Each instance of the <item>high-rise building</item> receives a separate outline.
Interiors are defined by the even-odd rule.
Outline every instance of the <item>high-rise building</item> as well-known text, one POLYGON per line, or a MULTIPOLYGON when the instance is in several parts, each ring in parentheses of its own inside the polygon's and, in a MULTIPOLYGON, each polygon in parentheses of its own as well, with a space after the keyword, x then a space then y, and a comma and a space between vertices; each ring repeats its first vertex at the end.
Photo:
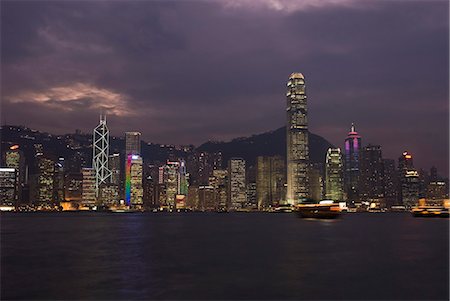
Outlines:
POLYGON ((383 159, 383 170, 384 190, 384 194, 387 207, 390 207, 394 205, 399 205, 397 201, 398 197, 397 198, 398 192, 397 194, 398 188, 398 180, 397 171, 395 167, 395 160, 389 159, 383 159))
POLYGON ((275 207, 284 202, 286 193, 285 191, 286 173, 284 159, 280 156, 266 157, 260 155, 257 159, 256 170, 257 168, 256 183, 256 190, 258 209, 261 210, 271 207, 275 207))
POLYGON ((43 156, 42 154, 37 157, 37 165, 38 169, 37 180, 37 188, 35 192, 36 193, 35 200, 39 205, 51 205, 55 202, 53 198, 54 186, 55 162, 52 160, 43 156))
POLYGON ((323 199, 324 195, 324 167, 323 163, 311 163, 310 166, 309 174, 310 194, 310 198, 316 201, 319 201, 323 199))
POLYGON ((134 154, 129 154, 127 157, 127 161, 125 173, 125 179, 126 177, 125 186, 125 200, 127 206, 140 207, 143 205, 143 185, 142 187, 143 179, 143 162, 142 158, 138 155, 134 154))
POLYGON ((345 178, 344 182, 345 186, 345 192, 349 201, 358 201, 359 195, 358 197, 359 173, 360 163, 361 137, 357 132, 353 123, 352 124, 351 129, 345 141, 345 170, 344 174, 345 178))
POLYGON ((120 185, 120 173, 121 169, 120 158, 120 154, 118 153, 114 153, 109 156, 108 165, 109 171, 110 169, 111 175, 110 181, 112 184, 119 185, 120 185))
POLYGON ((229 199, 228 204, 228 209, 235 210, 244 208, 247 201, 246 188, 246 180, 245 182, 246 175, 245 160, 241 158, 231 158, 228 163, 228 188, 229 192, 228 195, 229 199))
POLYGON ((409 152, 405 151, 399 158, 398 171, 400 181, 400 198, 401 202, 405 207, 410 208, 418 204, 419 194, 419 175, 413 164, 413 157, 409 152))
POLYGON ((86 168, 82 168, 82 204, 87 207, 91 207, 96 205, 96 191, 95 187, 96 183, 96 178, 95 171, 93 168, 89 168, 85 167, 86 168))
POLYGON ((377 145, 370 145, 370 144, 362 149, 360 159, 360 174, 359 195, 361 200, 376 203, 383 207, 385 206, 384 193, 384 188, 383 171, 384 169, 382 155, 381 146, 377 145))
POLYGON ((59 203, 65 201, 65 191, 64 186, 65 180, 64 175, 65 177, 65 160, 63 157, 59 157, 57 162, 56 163, 55 168, 54 189, 55 189, 54 196, 55 201, 59 203))
POLYGON ((108 161, 109 151, 109 131, 106 122, 106 115, 100 115, 100 122, 98 126, 94 129, 93 134, 93 157, 92 166, 95 172, 95 187, 96 197, 100 196, 99 195, 99 190, 100 186, 105 184, 110 183, 111 173, 109 169, 108 161))
POLYGON ((0 168, 0 206, 14 207, 16 204, 16 170, 13 168, 0 168))
POLYGON ((178 185, 178 189, 177 193, 180 195, 184 195, 187 196, 188 192, 188 185, 189 187, 188 180, 188 175, 186 171, 186 163, 184 159, 180 159, 179 162, 179 170, 178 175, 179 181, 178 179, 179 184, 178 185))
POLYGON ((25 158, 23 152, 19 149, 19 145, 13 145, 6 151, 5 156, 5 166, 9 168, 13 168, 16 170, 15 191, 16 191, 15 195, 15 199, 16 203, 21 202, 23 198, 22 197, 22 192, 24 185, 26 181, 25 176, 25 169, 26 171, 25 162, 25 158))
POLYGON ((308 178, 309 154, 307 108, 307 98, 305 90, 305 81, 304 76, 300 73, 292 73, 287 84, 287 174, 287 203, 294 204, 309 197, 309 182, 308 178))
POLYGON ((326 155, 326 164, 325 168, 326 178, 326 198, 336 201, 343 201, 344 197, 343 174, 343 161, 341 152, 340 148, 329 148, 326 155))
POLYGON ((126 153, 125 151, 126 156, 131 155, 129 154, 136 155, 141 155, 141 145, 140 141, 141 133, 139 132, 126 132, 125 135, 126 153))
POLYGON ((214 193, 214 187, 210 186, 199 186, 198 188, 199 202, 199 209, 203 211, 213 211, 217 210, 217 205, 214 193))
POLYGON ((215 197, 218 209, 222 211, 227 209, 227 194, 228 188, 227 190, 228 176, 228 171, 223 169, 216 169, 214 170, 213 171, 213 175, 209 179, 209 185, 213 187, 214 189, 215 197))

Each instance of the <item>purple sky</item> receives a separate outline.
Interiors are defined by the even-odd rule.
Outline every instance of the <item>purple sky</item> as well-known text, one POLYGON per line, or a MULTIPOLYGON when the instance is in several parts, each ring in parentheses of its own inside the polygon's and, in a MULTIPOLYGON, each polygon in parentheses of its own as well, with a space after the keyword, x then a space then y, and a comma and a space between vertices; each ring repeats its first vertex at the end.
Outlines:
POLYGON ((341 148, 351 122, 355 122, 364 144, 382 144, 384 157, 397 159, 404 149, 415 155, 415 166, 426 168, 435 164, 442 173, 448 173, 448 117, 449 109, 448 94, 449 74, 448 67, 449 1, 360 1, 314 0, 292 1, 277 0, 181 1, 89 1, 77 2, 1 1, 1 44, 2 124, 19 124, 54 133, 72 132, 77 128, 90 132, 98 122, 98 114, 102 108, 108 112, 108 124, 113 135, 120 135, 129 130, 141 131, 145 140, 161 143, 183 144, 192 143, 197 145, 209 139, 225 140, 275 129, 285 124, 286 82, 291 72, 303 72, 307 82, 310 130, 324 137, 341 148))

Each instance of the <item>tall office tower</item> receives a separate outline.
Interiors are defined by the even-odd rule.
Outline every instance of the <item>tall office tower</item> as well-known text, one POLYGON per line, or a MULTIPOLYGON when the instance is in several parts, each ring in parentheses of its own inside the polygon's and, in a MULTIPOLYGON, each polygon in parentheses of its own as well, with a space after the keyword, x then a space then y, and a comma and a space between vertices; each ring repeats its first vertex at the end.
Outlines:
POLYGON ((184 159, 180 159, 179 163, 178 182, 179 182, 178 187, 178 192, 177 192, 179 195, 183 195, 187 196, 188 192, 188 185, 189 187, 188 180, 188 176, 186 172, 186 163, 184 159))
POLYGON ((309 197, 309 182, 308 178, 309 156, 308 128, 307 111, 307 97, 305 91, 305 81, 304 76, 300 73, 292 73, 287 84, 287 174, 287 203, 294 204, 304 199, 309 197))
POLYGON ((258 209, 257 197, 256 182, 249 182, 246 184, 246 188, 247 202, 245 205, 245 208, 252 209, 258 209))
POLYGON ((196 186, 190 185, 188 189, 188 197, 186 201, 186 208, 194 210, 198 209, 199 205, 199 191, 198 186, 196 186))
POLYGON ((177 161, 167 161, 167 162, 160 171, 159 179, 161 183, 165 184, 165 199, 163 203, 164 206, 170 209, 174 209, 176 206, 176 195, 179 194, 180 188, 180 163, 177 161))
POLYGON ((383 163, 381 147, 378 145, 370 145, 363 148, 361 152, 360 161, 360 191, 359 195, 361 200, 367 201, 378 204, 383 207, 385 206, 384 194, 383 167, 383 163))
POLYGON ((88 168, 84 167, 86 168, 82 168, 82 204, 87 207, 91 207, 95 205, 96 205, 96 199, 97 201, 96 194, 96 176, 94 168, 88 168))
POLYGON ((65 175, 65 197, 66 201, 77 202, 81 202, 82 200, 82 192, 83 178, 83 174, 81 173, 69 173, 65 175))
POLYGON ((398 181, 397 171, 395 167, 395 160, 389 159, 383 159, 383 170, 384 190, 384 194, 386 202, 387 207, 390 207, 394 205, 398 205, 397 200, 397 190, 398 186, 397 179, 398 181))
POLYGON ((343 161, 341 152, 340 148, 329 148, 326 155, 326 164, 325 168, 326 178, 326 198, 336 201, 343 201, 344 197, 343 174, 343 161))
POLYGON ((13 145, 6 151, 5 156, 5 166, 9 168, 13 168, 16 170, 15 191, 15 202, 23 202, 22 196, 22 192, 24 185, 26 181, 25 176, 25 158, 23 152, 19 149, 19 145, 13 145))
POLYGON ((405 207, 410 208, 414 206, 418 203, 419 195, 419 175, 413 164, 413 157, 409 152, 405 151, 399 158, 398 171, 400 181, 400 198, 401 202, 405 207))
POLYGON ((64 180, 65 168, 65 161, 63 157, 59 157, 57 163, 56 161, 55 170, 55 175, 54 182, 55 180, 54 187, 55 191, 54 192, 54 198, 57 202, 61 202, 65 200, 65 191, 64 186, 65 178, 64 180))
POLYGON ((127 161, 125 173, 125 200, 127 206, 140 207, 143 205, 143 188, 142 184, 143 180, 143 162, 142 158, 138 155, 134 154, 129 154, 127 157, 127 161))
POLYGON ((271 207, 275 207, 284 202, 286 193, 285 191, 286 173, 284 159, 279 156, 274 156, 270 157, 258 156, 256 167, 257 172, 256 179, 256 190, 258 209, 261 210, 271 207))
POLYGON ((209 185, 213 187, 214 189, 215 197, 218 208, 218 210, 222 210, 220 211, 226 210, 227 206, 227 195, 228 171, 223 169, 216 169, 214 170, 213 171, 213 175, 209 179, 209 185))
POLYGON ((120 185, 120 165, 121 167, 120 160, 120 155, 119 153, 115 153, 109 156, 108 164, 108 167, 111 173, 110 183, 117 185, 120 185))
POLYGON ((53 203, 54 180, 55 168, 55 163, 53 160, 46 158, 42 155, 38 155, 37 160, 38 173, 37 178, 37 185, 35 201, 40 205, 52 205, 53 203))
POLYGON ((309 174, 310 194, 311 199, 318 201, 322 200, 324 196, 324 174, 323 170, 324 168, 323 163, 311 163, 310 166, 309 174))
POLYGON ((103 184, 109 183, 111 175, 108 164, 109 148, 109 131, 106 122, 106 115, 100 115, 100 122, 98 126, 94 129, 93 134, 93 159, 92 166, 95 172, 95 189, 96 197, 100 196, 99 195, 99 187, 103 184))
POLYGON ((358 201, 359 195, 358 196, 359 174, 360 174, 359 167, 361 143, 361 137, 356 131, 354 124, 352 123, 351 129, 345 141, 345 169, 344 174, 345 178, 344 182, 345 186, 345 192, 349 201, 358 201))
POLYGON ((140 155, 141 155, 141 145, 140 141, 141 133, 139 132, 126 132, 125 135, 126 152, 125 153, 127 157, 129 154, 140 155))
POLYGON ((16 174, 16 170, 13 168, 0 168, 0 206, 14 207, 16 204, 16 178, 17 180, 16 174))
POLYGON ((216 201, 214 195, 214 187, 210 186, 203 186, 203 185, 198 187, 199 205, 199 209, 203 211, 215 211, 217 210, 217 206, 216 201))
POLYGON ((246 188, 246 180, 245 182, 246 175, 245 160, 241 158, 231 158, 228 163, 228 185, 229 195, 228 208, 231 210, 243 209, 247 201, 246 188))

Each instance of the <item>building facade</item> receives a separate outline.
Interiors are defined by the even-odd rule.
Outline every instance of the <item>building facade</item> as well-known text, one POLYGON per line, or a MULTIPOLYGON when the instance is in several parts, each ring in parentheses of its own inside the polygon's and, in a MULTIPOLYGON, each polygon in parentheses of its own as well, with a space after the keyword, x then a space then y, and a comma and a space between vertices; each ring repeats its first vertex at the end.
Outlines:
POLYGON ((335 201, 343 201, 344 197, 343 168, 343 161, 341 152, 340 148, 329 148, 326 155, 326 163, 325 167, 326 179, 326 198, 335 201))
POLYGON ((229 191, 228 195, 229 199, 228 202, 228 209, 232 210, 236 210, 244 208, 247 202, 246 185, 246 167, 245 160, 241 158, 231 158, 228 163, 228 189, 229 191))
POLYGON ((344 182, 345 186, 345 192, 348 200, 352 202, 359 201, 359 190, 360 160, 361 141, 361 137, 356 130, 353 123, 345 141, 345 170, 344 174, 345 178, 344 182))

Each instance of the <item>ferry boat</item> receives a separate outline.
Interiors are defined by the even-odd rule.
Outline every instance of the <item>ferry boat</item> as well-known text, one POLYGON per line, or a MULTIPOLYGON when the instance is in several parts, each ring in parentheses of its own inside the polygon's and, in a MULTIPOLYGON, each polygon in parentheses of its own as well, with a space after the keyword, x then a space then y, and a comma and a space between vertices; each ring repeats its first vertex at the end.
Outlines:
POLYGON ((411 209, 411 212, 414 217, 441 217, 448 218, 449 216, 449 209, 444 207, 428 206, 419 206, 411 209))
POLYGON ((341 210, 339 204, 335 203, 331 200, 323 200, 318 203, 302 203, 297 205, 295 211, 299 218, 305 218, 329 219, 336 219, 341 216, 341 210))

